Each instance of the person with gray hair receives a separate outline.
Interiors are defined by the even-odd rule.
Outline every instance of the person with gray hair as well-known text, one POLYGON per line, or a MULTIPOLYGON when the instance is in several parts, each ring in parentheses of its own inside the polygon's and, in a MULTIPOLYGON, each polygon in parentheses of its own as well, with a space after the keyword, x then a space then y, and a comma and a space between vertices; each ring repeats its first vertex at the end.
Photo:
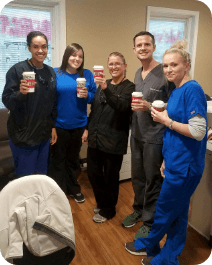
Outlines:
POLYGON ((163 152, 164 160, 161 167, 161 174, 164 178, 163 184, 157 202, 154 220, 150 233, 147 237, 139 238, 134 242, 126 243, 125 247, 130 253, 135 254, 141 251, 146 251, 148 257, 142 260, 143 265, 156 265, 168 264, 179 265, 179 257, 184 247, 186 239, 189 207, 190 198, 195 190, 201 179, 204 168, 207 136, 206 132, 207 122, 207 107, 206 98, 202 88, 196 81, 190 79, 188 74, 191 66, 190 55, 185 49, 187 41, 181 40, 166 51, 163 57, 163 66, 164 72, 168 80, 174 82, 176 86, 169 99, 166 110, 159 112, 151 107, 151 114, 154 121, 164 124, 166 127, 163 138, 163 152), (167 239, 164 247, 160 249, 159 243, 167 233, 167 239))

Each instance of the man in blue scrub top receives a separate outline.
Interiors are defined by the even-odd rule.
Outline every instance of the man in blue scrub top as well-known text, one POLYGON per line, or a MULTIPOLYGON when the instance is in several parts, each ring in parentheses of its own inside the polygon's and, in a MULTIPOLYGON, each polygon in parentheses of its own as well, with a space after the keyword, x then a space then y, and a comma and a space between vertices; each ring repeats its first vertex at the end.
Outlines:
POLYGON ((156 204, 160 191, 162 183, 162 179, 160 171, 160 167, 163 161, 162 150, 162 140, 165 127, 164 125, 153 121, 150 111, 151 103, 155 100, 160 100, 167 102, 170 95, 174 87, 173 83, 168 82, 163 73, 162 65, 153 59, 153 53, 156 48, 154 36, 151 33, 143 31, 135 35, 134 40, 134 52, 142 64, 142 67, 138 69, 135 75, 135 91, 143 93, 143 99, 138 102, 132 104, 133 115, 131 137, 131 147, 132 183, 135 195, 133 204, 134 212, 125 218, 122 223, 124 227, 131 227, 139 221, 143 221, 142 226, 136 234, 134 238, 135 239, 148 236, 153 222, 156 204))

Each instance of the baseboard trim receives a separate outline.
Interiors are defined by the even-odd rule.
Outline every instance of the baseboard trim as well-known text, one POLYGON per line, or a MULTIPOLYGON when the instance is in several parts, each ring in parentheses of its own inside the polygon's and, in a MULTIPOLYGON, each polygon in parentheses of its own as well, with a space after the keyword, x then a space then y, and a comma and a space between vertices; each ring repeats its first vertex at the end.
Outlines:
POLYGON ((189 223, 188 224, 188 225, 201 235, 209 241, 210 241, 210 237, 207 236, 200 231, 195 227, 189 223))

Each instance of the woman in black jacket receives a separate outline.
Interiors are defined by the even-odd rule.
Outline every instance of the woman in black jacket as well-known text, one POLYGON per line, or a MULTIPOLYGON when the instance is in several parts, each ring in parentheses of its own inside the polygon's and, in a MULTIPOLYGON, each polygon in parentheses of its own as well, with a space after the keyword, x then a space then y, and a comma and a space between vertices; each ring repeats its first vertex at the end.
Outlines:
POLYGON ((97 205, 94 209, 95 216, 93 218, 94 221, 100 223, 104 222, 114 217, 116 213, 115 208, 118 200, 119 186, 119 173, 124 155, 127 151, 127 147, 131 114, 131 95, 135 88, 134 84, 127 79, 126 78, 126 70, 127 66, 123 55, 117 52, 114 52, 109 55, 108 62, 108 69, 113 79, 106 80, 104 74, 103 77, 96 77, 95 82, 99 85, 92 104, 88 124, 88 132, 86 129, 82 137, 82 141, 85 142, 88 140, 87 167, 88 177, 91 183, 94 193, 97 205))
POLYGON ((56 78, 53 68, 43 63, 47 55, 48 47, 48 41, 45 35, 38 31, 32 31, 27 36, 27 45, 32 57, 24 61, 18 63, 11 67, 7 73, 6 78, 6 82, 2 96, 2 101, 10 113, 7 125, 11 148, 16 170, 15 173, 15 178, 33 174, 46 174, 47 170, 48 155, 50 142, 53 144, 57 141, 57 135, 54 126, 57 114, 56 101, 56 78), (35 91, 30 94, 28 81, 23 79, 23 72, 35 72, 35 91))

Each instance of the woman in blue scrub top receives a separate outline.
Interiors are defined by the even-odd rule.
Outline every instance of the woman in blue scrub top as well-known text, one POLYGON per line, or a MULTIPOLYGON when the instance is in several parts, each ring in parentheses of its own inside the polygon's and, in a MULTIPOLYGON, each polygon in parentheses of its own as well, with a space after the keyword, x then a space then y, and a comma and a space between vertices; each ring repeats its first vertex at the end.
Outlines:
POLYGON ((79 155, 82 144, 82 137, 85 127, 87 124, 87 104, 91 104, 96 90, 96 86, 92 72, 88 69, 84 69, 84 52, 82 46, 76 43, 67 46, 64 53, 61 66, 59 68, 55 68, 57 87, 57 109, 58 113, 55 125, 58 138, 56 143, 50 150, 50 160, 48 172, 48 175, 56 181, 65 194, 74 197, 76 202, 81 203, 85 201, 84 195, 82 194, 80 185, 77 180, 77 176, 80 168, 79 155), (85 78, 86 80, 85 86, 79 91, 80 97, 77 97, 77 78, 85 78))
POLYGON ((161 173, 164 178, 162 188, 157 203, 156 211, 152 228, 148 237, 139 238, 133 243, 126 243, 125 248, 132 254, 146 251, 148 257, 142 260, 142 264, 147 265, 153 264, 154 265, 179 265, 178 259, 185 245, 188 219, 188 213, 190 198, 195 190, 200 181, 204 168, 204 162, 205 158, 207 137, 206 133, 207 123, 207 105, 205 95, 200 85, 195 81, 190 79, 188 75, 191 66, 189 53, 185 51, 186 41, 181 40, 165 52, 163 59, 163 64, 164 72, 168 80, 174 82, 176 86, 170 97, 165 111, 159 112, 152 108, 151 112, 153 120, 161 123, 167 126, 163 138, 163 151, 164 161, 161 167, 161 173), (160 250, 159 243, 167 233, 167 239, 164 247, 160 250))

